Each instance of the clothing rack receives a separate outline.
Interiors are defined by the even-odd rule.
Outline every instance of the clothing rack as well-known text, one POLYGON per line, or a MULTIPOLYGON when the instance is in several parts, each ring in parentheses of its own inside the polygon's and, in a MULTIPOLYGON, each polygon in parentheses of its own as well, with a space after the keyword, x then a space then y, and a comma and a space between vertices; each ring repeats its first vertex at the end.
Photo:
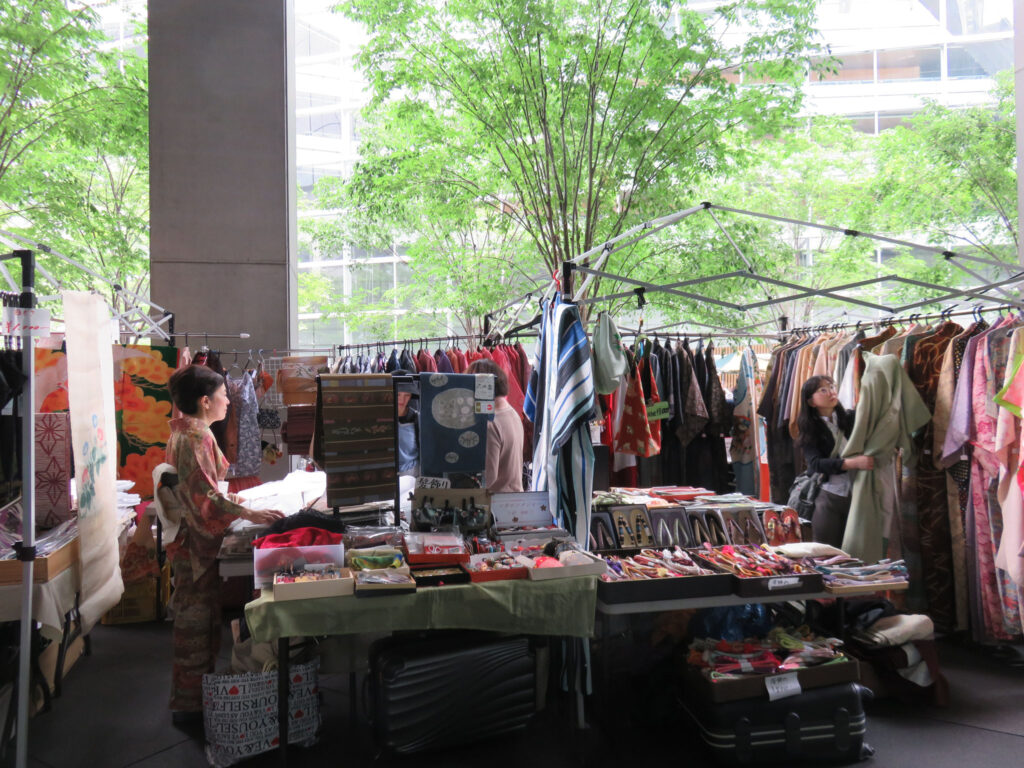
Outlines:
MULTIPOLYGON (((20 464, 22 475, 22 541, 15 544, 16 558, 22 562, 22 591, 17 686, 16 759, 19 766, 27 765, 31 647, 32 641, 33 613, 32 609, 33 599, 35 548, 35 454, 34 415, 35 411, 34 374, 34 347, 30 328, 25 327, 22 335, 23 373, 28 378, 20 396, 22 406, 22 454, 20 464)), ((0 263, 10 259, 20 259, 22 287, 19 308, 32 309, 36 306, 35 279, 35 258, 32 250, 15 250, 10 253, 0 255, 0 263)))
POLYGON ((977 307, 955 311, 951 308, 938 313, 924 314, 913 314, 870 320, 845 323, 830 323, 814 326, 808 326, 791 329, 785 333, 794 333, 845 329, 869 326, 887 327, 897 323, 910 322, 915 322, 919 320, 947 320, 952 317, 975 316, 988 312, 999 312, 1019 310, 1019 304, 1004 304, 999 306, 977 307))

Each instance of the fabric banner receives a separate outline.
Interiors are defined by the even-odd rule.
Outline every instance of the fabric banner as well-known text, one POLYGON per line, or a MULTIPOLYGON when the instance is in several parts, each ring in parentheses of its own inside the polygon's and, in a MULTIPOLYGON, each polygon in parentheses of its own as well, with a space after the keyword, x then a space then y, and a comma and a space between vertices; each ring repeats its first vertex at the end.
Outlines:
POLYGON ((479 473, 485 470, 487 430, 488 424, 493 419, 495 383, 493 375, 420 373, 420 382, 422 409, 420 415, 420 458, 423 475, 440 477, 449 472, 479 473))
POLYGON ((50 528, 73 517, 70 494, 71 450, 72 451, 69 417, 67 413, 37 414, 35 416, 35 494, 34 498, 36 523, 38 527, 50 528))
MULTIPOLYGON (((152 499, 152 470, 164 460, 165 448, 170 433, 171 401, 167 383, 177 365, 178 351, 175 347, 113 344, 113 368, 117 438, 117 479, 131 480, 137 484, 130 490, 146 499, 152 499)), ((34 366, 37 409, 41 413, 60 413, 68 410, 68 371, 66 353, 57 346, 36 348, 34 366)))
POLYGON ((117 531, 116 460, 117 452, 114 397, 113 358, 109 333, 111 318, 105 302, 99 295, 65 290, 62 294, 65 311, 69 400, 72 442, 78 492, 81 575, 81 593, 80 614, 84 633, 88 633, 106 611, 118 603, 123 592, 118 554, 117 531))
POLYGON ((174 347, 137 345, 114 345, 113 350, 113 375, 115 399, 115 416, 117 432, 117 478, 136 482, 131 491, 146 499, 153 497, 152 476, 153 469, 164 461, 166 446, 170 436, 171 400, 167 384, 177 365, 178 350, 174 347))

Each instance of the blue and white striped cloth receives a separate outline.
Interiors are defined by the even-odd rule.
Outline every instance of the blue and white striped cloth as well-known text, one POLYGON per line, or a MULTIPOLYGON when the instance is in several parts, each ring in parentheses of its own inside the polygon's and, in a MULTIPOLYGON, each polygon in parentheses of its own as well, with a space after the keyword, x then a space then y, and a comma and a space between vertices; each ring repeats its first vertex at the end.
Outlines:
POLYGON ((557 523, 575 535, 581 545, 586 546, 588 539, 594 468, 594 455, 588 424, 594 414, 595 392, 589 343, 576 306, 557 297, 551 302, 545 302, 542 308, 542 325, 536 348, 532 375, 527 389, 524 410, 527 417, 535 424, 532 491, 548 491, 550 507, 557 523))

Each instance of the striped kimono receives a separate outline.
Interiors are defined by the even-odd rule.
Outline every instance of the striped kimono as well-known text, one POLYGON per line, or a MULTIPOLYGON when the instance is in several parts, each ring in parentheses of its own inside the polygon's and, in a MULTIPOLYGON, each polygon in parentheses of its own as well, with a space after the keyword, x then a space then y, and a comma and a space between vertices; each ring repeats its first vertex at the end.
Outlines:
POLYGON ((595 392, 589 343, 576 306, 557 298, 543 305, 541 330, 536 349, 533 370, 526 395, 524 413, 535 425, 532 491, 548 491, 550 507, 557 523, 573 534, 581 545, 587 546, 594 471, 594 454, 587 423, 594 417, 595 392))

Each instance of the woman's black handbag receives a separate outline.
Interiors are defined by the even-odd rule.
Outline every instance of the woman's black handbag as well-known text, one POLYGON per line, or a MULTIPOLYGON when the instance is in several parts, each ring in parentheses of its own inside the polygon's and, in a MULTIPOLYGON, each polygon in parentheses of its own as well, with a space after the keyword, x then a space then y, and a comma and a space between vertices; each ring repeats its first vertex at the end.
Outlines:
POLYGON ((813 473, 808 470, 796 477, 790 489, 787 502, 787 506, 795 510, 801 518, 810 519, 812 518, 816 502, 824 477, 822 473, 813 473))

